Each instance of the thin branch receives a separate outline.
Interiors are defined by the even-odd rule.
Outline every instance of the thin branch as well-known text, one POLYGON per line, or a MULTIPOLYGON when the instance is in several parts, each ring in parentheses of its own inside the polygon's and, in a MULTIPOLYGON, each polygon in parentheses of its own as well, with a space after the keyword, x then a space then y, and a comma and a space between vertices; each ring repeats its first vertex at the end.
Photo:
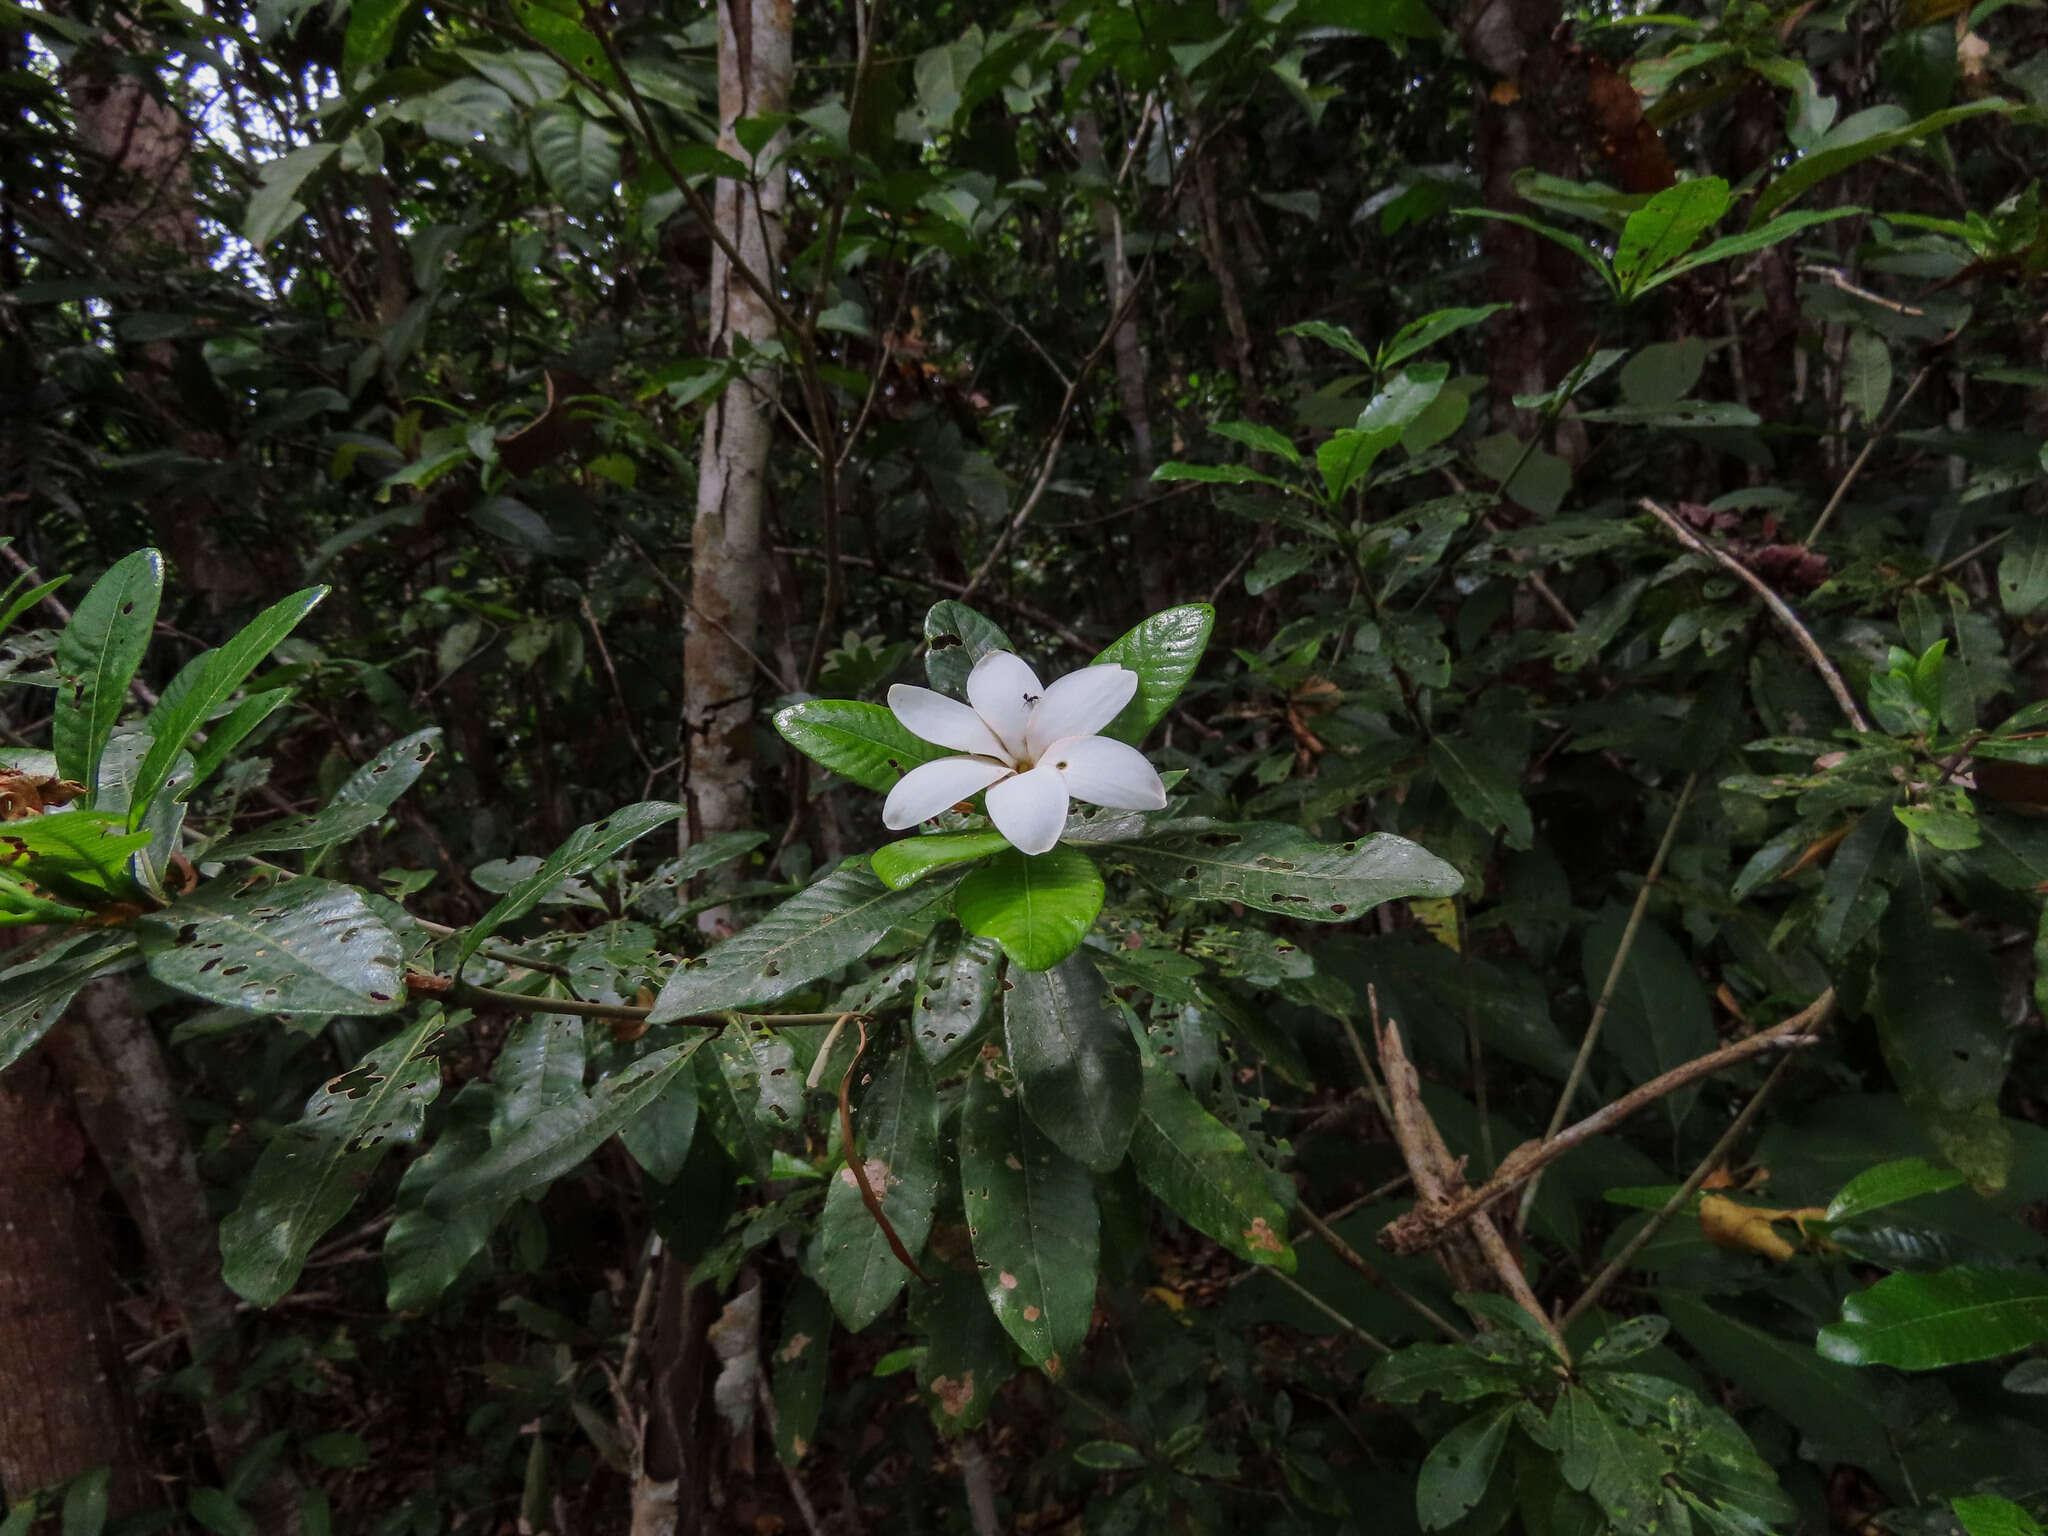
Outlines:
POLYGON ((1932 365, 1926 365, 1919 370, 1898 400, 1873 431, 1841 479, 1831 497, 1802 542, 1803 546, 1810 547, 1823 531, 1857 479, 1877 445, 1886 437, 1897 418, 1930 374, 1932 365))
POLYGON ((1808 657, 1852 727, 1861 734, 1871 730, 1841 674, 1791 607, 1765 582, 1732 555, 1703 539, 1673 513, 1646 497, 1637 503, 1665 526, 1685 547, 1718 563, 1755 591, 1808 657))
POLYGON ((923 1272, 907 1249, 885 1212, 870 1179, 863 1159, 856 1150, 850 1102, 850 1089, 854 1074, 869 1042, 864 1020, 859 1014, 843 1014, 834 1022, 836 1030, 851 1018, 859 1032, 859 1043, 843 1074, 838 1093, 838 1106, 843 1158, 866 1208, 884 1236, 894 1256, 904 1268, 927 1286, 936 1288, 937 1282, 923 1272))
POLYGON ((1393 1353, 1392 1348, 1339 1311, 1291 1276, 1269 1265, 1259 1265, 1246 1272, 1268 1275, 1296 1294, 1301 1299, 1329 1318, 1342 1330, 1368 1346, 1382 1353, 1393 1353))
POLYGON ((1345 1241, 1320 1216, 1298 1200, 1294 1210, 1312 1232, 1325 1243, 1339 1260, 1359 1274, 1370 1284, 1409 1308, 1452 1342, 1465 1342, 1466 1335, 1427 1304, 1393 1280, 1345 1241))

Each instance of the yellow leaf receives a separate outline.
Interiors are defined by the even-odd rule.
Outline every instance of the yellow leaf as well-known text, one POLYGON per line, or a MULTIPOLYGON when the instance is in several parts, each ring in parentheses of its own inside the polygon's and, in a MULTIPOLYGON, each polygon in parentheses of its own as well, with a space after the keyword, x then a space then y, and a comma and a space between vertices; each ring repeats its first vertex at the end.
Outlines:
POLYGON ((1800 1248, 1775 1231, 1775 1222, 1790 1221, 1799 1231, 1802 1243, 1805 1239, 1804 1222, 1825 1219, 1825 1208, 1814 1207, 1790 1209, 1745 1206, 1723 1195, 1702 1195, 1699 1206, 1699 1220, 1703 1236, 1718 1247, 1735 1252, 1752 1252, 1782 1264, 1796 1257, 1800 1248))

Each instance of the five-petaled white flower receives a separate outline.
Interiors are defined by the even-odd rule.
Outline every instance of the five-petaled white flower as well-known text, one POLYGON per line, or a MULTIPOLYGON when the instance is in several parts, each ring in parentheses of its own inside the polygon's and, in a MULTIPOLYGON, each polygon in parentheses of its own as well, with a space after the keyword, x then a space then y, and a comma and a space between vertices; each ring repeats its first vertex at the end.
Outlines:
POLYGON ((1139 810, 1164 808, 1167 796, 1156 770, 1136 748, 1099 734, 1135 695, 1138 674, 1118 665, 1094 665, 1059 678, 1048 688, 1016 654, 997 650, 982 657, 967 679, 967 704, 920 686, 894 685, 888 692, 888 708, 914 736, 969 755, 941 759, 913 768, 890 790, 882 813, 886 827, 906 830, 986 788, 989 819, 1010 843, 1026 855, 1044 854, 1059 842, 1071 798, 1114 809, 1139 810))

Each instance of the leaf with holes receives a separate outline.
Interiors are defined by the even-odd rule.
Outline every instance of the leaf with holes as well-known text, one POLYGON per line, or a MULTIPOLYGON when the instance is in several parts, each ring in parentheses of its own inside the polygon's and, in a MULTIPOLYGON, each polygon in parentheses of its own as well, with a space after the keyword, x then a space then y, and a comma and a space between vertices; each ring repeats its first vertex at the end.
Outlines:
POLYGON ((950 923, 934 931, 918 958, 912 1014, 913 1031, 920 1049, 935 1067, 971 1039, 987 1018, 996 993, 1002 955, 995 941, 965 934, 950 923))
POLYGON ((1010 970, 1004 1001, 1004 1032, 1010 1063, 1021 1085, 1025 1104, 1034 1121, 1062 1151, 1096 1172, 1107 1172, 1122 1162, 1138 1117, 1142 1073, 1139 1051, 1097 971, 1085 953, 1076 953, 1053 969, 1038 971, 1010 970))
POLYGON ((400 969, 401 946, 356 888, 313 877, 264 875, 214 880, 163 911, 143 917, 136 926, 150 974, 163 984, 206 1000, 263 1013, 385 1013, 401 1007, 406 999, 400 969))
POLYGON ((627 806, 573 833, 531 873, 507 891, 466 935, 457 956, 457 971, 482 943, 503 925, 524 915, 564 880, 586 872, 614 856, 629 843, 687 814, 683 805, 650 800, 627 806))
POLYGON ((926 646, 925 667, 930 686, 958 698, 965 698, 965 682, 974 665, 992 651, 1015 649, 1004 630, 965 603, 945 599, 929 608, 924 627, 926 646))
POLYGON ((1116 858, 1166 894, 1183 898, 1234 902, 1306 921, 1350 922, 1388 899, 1453 896, 1463 885, 1462 876, 1449 864, 1410 841, 1385 833, 1336 845, 1320 844, 1295 827, 1276 823, 1189 822, 1169 828, 1145 843, 1116 847, 1116 858))
POLYGON ((2030 1271, 1959 1267, 1931 1273, 1898 1272, 1845 1300, 1841 1321, 1820 1331, 1816 1345, 1823 1358, 1854 1366, 1883 1365, 1915 1371, 2002 1357, 2048 1341, 2048 1277, 2030 1271))
POLYGON ((1519 1404, 1511 1403, 1477 1413, 1442 1436, 1423 1462, 1416 1488, 1416 1510, 1422 1529, 1435 1530, 1454 1524, 1480 1503, 1499 1463, 1519 1404))
MULTIPOLYGON (((908 1040, 903 1040, 872 1073, 852 1113, 856 1147, 870 1184, 905 1251, 915 1259, 925 1247, 939 1193, 938 1100, 928 1066, 908 1040)), ((849 1167, 834 1168, 810 1257, 809 1271, 830 1298, 841 1323, 852 1332, 866 1328, 890 1306, 910 1276, 891 1248, 887 1235, 866 1205, 849 1167)))
POLYGON ((884 706, 848 700, 812 700, 785 708, 773 717, 776 728, 786 741, 825 768, 877 793, 886 793, 910 769, 953 754, 952 750, 914 737, 884 706))
POLYGON ((1027 1113, 1017 1080, 999 1056, 979 1060, 970 1072, 958 1141, 963 1205, 982 1285, 997 1321, 1034 1363, 1051 1368, 1085 1341, 1093 1313, 1098 1252, 1098 1213, 1089 1171, 1059 1150, 1027 1113))
POLYGON ((809 1450, 820 1415, 828 1385, 832 1320, 831 1304, 815 1284, 799 1279, 783 1303, 781 1335, 772 1358, 772 1385, 776 1416, 773 1431, 777 1454, 786 1466, 795 1466, 809 1450))
POLYGON ((1171 709, 1198 667, 1211 637, 1216 611, 1207 604, 1187 604, 1151 615, 1103 650, 1091 665, 1117 664, 1137 673, 1138 687, 1130 702, 1099 734, 1136 745, 1171 709))
POLYGON ((766 914, 760 921, 712 949, 701 962, 679 966, 664 985, 649 1020, 659 1024, 698 1014, 771 1002, 865 955, 889 930, 950 892, 954 879, 942 874, 903 891, 891 891, 859 861, 851 861, 766 914))
POLYGON ((413 733, 387 746, 351 774, 332 795, 329 808, 346 804, 372 805, 386 810, 415 783, 433 757, 441 732, 440 727, 429 727, 413 733))
POLYGON ((289 816, 228 838, 207 848, 205 857, 208 862, 241 858, 268 852, 323 847, 355 836, 379 823, 387 814, 386 808, 371 804, 335 804, 311 815, 289 816))
POLYGON ((968 872, 959 885, 954 904, 956 916, 969 933, 998 942, 1015 967, 1039 972, 1057 964, 1078 949, 1102 908, 1106 888, 1094 861, 1078 849, 1058 844, 1044 855, 1028 856, 1011 848, 968 872))
POLYGON ((354 1068, 329 1081, 309 1099, 300 1120, 280 1130, 263 1149, 240 1203, 220 1228, 224 1280, 239 1294, 259 1306, 270 1306, 292 1288, 314 1243, 348 1211, 391 1145, 416 1140, 441 1082, 438 1062, 427 1053, 446 1023, 437 1009, 428 1009, 423 1018, 364 1057, 354 1068))
POLYGON ((1613 260, 1613 271, 1624 299, 1632 297, 1641 284, 1663 268, 1682 258, 1726 212, 1731 194, 1727 181, 1710 176, 1684 181, 1661 191, 1627 217, 1613 260))
POLYGON ((130 683, 151 639, 161 594, 163 575, 162 557, 153 549, 140 550, 115 563, 87 593, 56 642, 55 663, 59 681, 51 727, 58 776, 95 787, 102 753, 123 708, 130 683))
POLYGON ((489 1127, 494 1092, 490 1084, 474 1081, 464 1085, 447 1108, 447 1116, 433 1145, 407 1167, 396 1192, 394 1220, 385 1235, 382 1251, 387 1287, 387 1306, 393 1313, 431 1307, 489 1241, 511 1201, 477 1202, 440 1214, 424 1208, 428 1192, 442 1180, 488 1152, 491 1143, 489 1127))
POLYGON ((942 1433, 960 1434, 979 1426, 993 1406, 998 1390, 1018 1371, 1018 1351, 993 1312, 978 1277, 947 1265, 934 1274, 935 1287, 913 1287, 907 1315, 912 1330, 923 1342, 916 1368, 917 1383, 925 1405, 942 1433))
POLYGON ((1154 1054, 1144 1055, 1141 1107, 1130 1146, 1131 1160, 1140 1180, 1176 1214, 1244 1260, 1293 1273, 1297 1264, 1286 1236, 1286 1217, 1270 1186, 1265 1167, 1236 1133, 1204 1109, 1174 1071, 1154 1054))
POLYGON ((91 981, 132 967, 140 958, 132 937, 120 931, 99 930, 71 934, 44 952, 0 970, 0 1071, 12 1066, 56 1024, 78 991, 91 981))

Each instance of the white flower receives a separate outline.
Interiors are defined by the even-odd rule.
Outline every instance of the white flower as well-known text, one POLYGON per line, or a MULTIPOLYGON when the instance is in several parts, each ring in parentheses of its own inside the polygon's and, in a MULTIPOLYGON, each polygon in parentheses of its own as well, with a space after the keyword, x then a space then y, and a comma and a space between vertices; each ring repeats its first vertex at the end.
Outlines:
POLYGON ((1070 798, 1114 809, 1163 809, 1167 797, 1157 772, 1137 749, 1099 734, 1135 695, 1138 674, 1118 665, 1096 665, 1068 674, 1046 687, 1026 663, 1010 652, 987 653, 974 667, 967 682, 968 704, 916 685, 894 685, 887 704, 900 723, 918 737, 969 755, 936 760, 912 769, 889 791, 883 811, 884 824, 893 831, 911 828, 985 788, 988 817, 1011 844, 1027 855, 1043 854, 1056 846, 1066 821, 1070 798))

